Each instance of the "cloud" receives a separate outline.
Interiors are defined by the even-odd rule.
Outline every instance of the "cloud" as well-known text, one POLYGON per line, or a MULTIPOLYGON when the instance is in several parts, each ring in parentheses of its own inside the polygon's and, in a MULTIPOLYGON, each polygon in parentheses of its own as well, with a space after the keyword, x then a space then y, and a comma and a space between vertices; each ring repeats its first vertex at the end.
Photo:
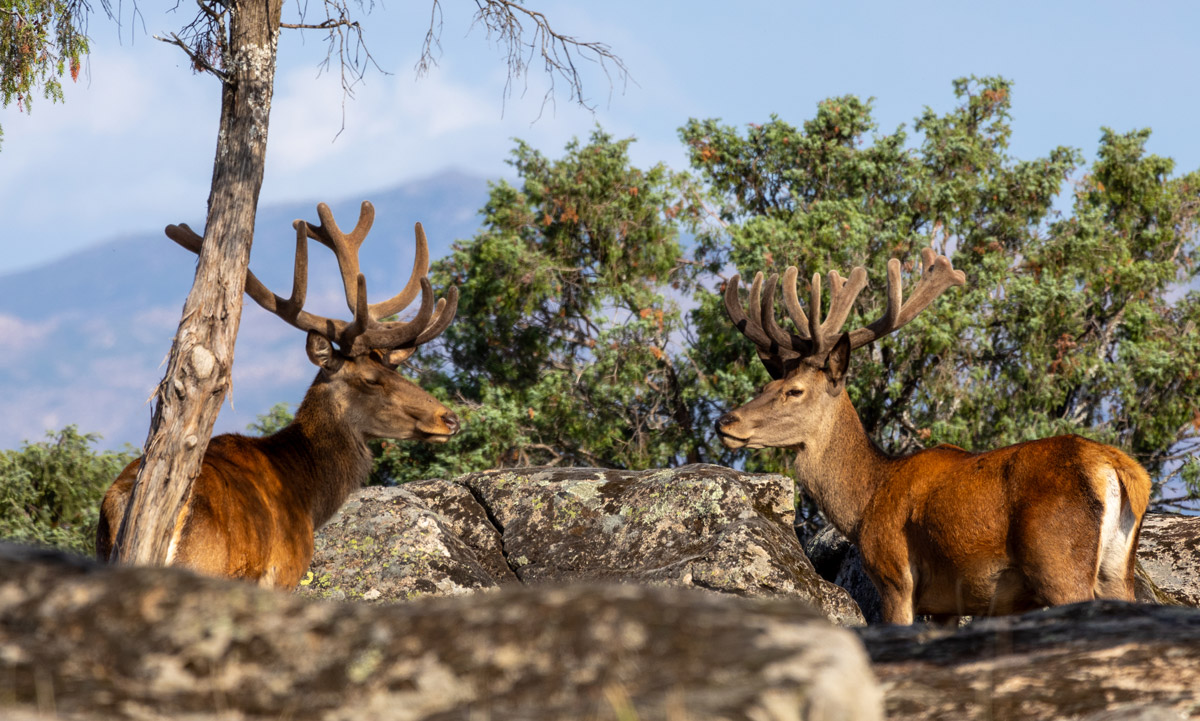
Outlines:
MULTIPOLYGON (((504 174, 512 136, 529 132, 528 124, 502 112, 503 73, 456 73, 452 64, 445 63, 418 80, 410 72, 369 76, 345 102, 343 132, 343 95, 336 77, 328 74, 314 80, 310 71, 290 70, 278 83, 273 109, 267 175, 262 198, 268 201, 323 196, 363 192, 430 175, 452 166, 495 177, 504 174)), ((563 143, 573 134, 567 130, 552 134, 563 143)), ((556 127, 548 124, 540 128, 550 135, 556 127)))
POLYGON ((44 339, 58 327, 59 323, 58 319, 45 320, 34 323, 27 322, 17 317, 0 313, 0 338, 4 339, 3 347, 6 352, 20 356, 24 356, 36 350, 44 339))

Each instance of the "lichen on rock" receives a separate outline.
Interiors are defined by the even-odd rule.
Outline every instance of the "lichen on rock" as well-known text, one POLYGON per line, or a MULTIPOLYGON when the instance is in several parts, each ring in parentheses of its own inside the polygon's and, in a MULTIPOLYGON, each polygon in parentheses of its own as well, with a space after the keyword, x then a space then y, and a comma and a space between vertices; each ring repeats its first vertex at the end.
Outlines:
MULTIPOLYGON (((401 600, 418 595, 446 595, 513 583, 535 584, 586 581, 611 581, 685 586, 750 597, 795 597, 812 603, 838 624, 862 624, 862 616, 844 591, 817 577, 792 531, 794 487, 792 480, 776 474, 748 474, 717 466, 695 465, 676 469, 638 472, 605 469, 533 468, 472 473, 453 481, 431 480, 392 489, 368 489, 356 496, 318 535, 313 573, 333 573, 331 584, 351 598, 364 598, 374 588, 378 601, 401 600), (369 553, 363 541, 368 537, 402 555, 398 565, 384 558, 377 546, 369 553), (389 574, 405 577, 389 584, 379 580, 389 574)), ((330 595, 330 589, 318 584, 306 594, 330 595)))

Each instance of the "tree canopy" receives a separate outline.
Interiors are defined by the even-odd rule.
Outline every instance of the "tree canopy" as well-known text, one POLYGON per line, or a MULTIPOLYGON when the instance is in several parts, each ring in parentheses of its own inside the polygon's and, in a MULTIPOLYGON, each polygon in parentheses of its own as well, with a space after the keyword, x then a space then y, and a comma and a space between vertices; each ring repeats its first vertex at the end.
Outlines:
MULTIPOLYGON (((60 101, 64 98, 60 78, 69 73, 73 81, 78 77, 83 56, 88 53, 88 39, 85 33, 88 5, 80 0, 0 0, 0 107, 6 107, 15 102, 20 110, 31 111, 34 96, 39 94, 52 101, 60 101)), ((4 135, 0 127, 0 141, 4 135)))
POLYGON ((597 130, 586 143, 571 142, 560 160, 551 160, 519 141, 511 160, 522 181, 519 188, 502 181, 492 186, 481 232, 432 267, 435 285, 457 285, 461 291, 457 317, 434 352, 421 355, 429 370, 421 385, 462 406, 470 420, 451 453, 397 446, 386 455, 390 469, 399 478, 429 472, 427 463, 445 464, 449 473, 502 464, 550 464, 631 467, 671 465, 687 459, 691 429, 689 369, 679 367, 678 343, 685 321, 678 302, 687 277, 676 222, 678 177, 661 165, 644 171, 630 166, 627 140, 616 140, 597 130))
POLYGON ((393 445, 383 458, 386 475, 398 479, 508 465, 552 463, 637 467, 704 461, 786 471, 789 455, 780 451, 729 452, 719 445, 711 426, 720 413, 744 401, 767 379, 749 343, 730 326, 719 297, 726 277, 800 267, 802 277, 864 265, 872 282, 856 303, 847 328, 868 323, 881 315, 886 262, 898 257, 910 287, 921 247, 932 245, 967 273, 968 287, 949 292, 906 328, 855 353, 849 390, 867 431, 886 452, 903 453, 944 442, 978 450, 1060 433, 1076 433, 1117 445, 1136 457, 1161 481, 1159 503, 1169 506, 1200 496, 1197 446, 1200 435, 1200 295, 1195 291, 1200 173, 1173 176, 1173 163, 1144 149, 1150 131, 1102 131, 1095 162, 1085 167, 1081 151, 1059 146, 1032 160, 1010 156, 1012 86, 1002 78, 968 78, 954 81, 955 108, 943 114, 926 109, 908 131, 878 132, 870 101, 848 96, 826 100, 798 127, 776 117, 740 130, 713 120, 690 120, 679 130, 691 162, 691 174, 631 166, 625 141, 598 131, 553 161, 519 142, 511 160, 521 184, 494 184, 480 233, 435 266, 437 283, 460 285, 460 317, 435 353, 423 353, 424 385, 459 406, 468 423, 463 436, 439 451, 393 445))

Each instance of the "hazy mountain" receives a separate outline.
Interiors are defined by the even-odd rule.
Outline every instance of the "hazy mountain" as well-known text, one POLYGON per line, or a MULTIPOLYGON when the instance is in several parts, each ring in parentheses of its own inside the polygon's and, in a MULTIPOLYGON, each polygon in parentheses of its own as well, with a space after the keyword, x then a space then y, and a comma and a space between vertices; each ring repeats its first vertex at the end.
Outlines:
MULTIPOLYGON (((158 233, 117 237, 43 266, 0 277, 0 397, 5 398, 0 415, 0 448, 16 448, 22 440, 39 440, 46 431, 74 423, 83 431, 103 433, 105 447, 143 443, 149 425, 149 399, 165 368, 164 363, 194 274, 196 257, 158 233)), ((457 173, 448 173, 364 196, 377 208, 375 224, 359 255, 373 301, 397 293, 411 274, 414 243, 413 222, 423 222, 434 259, 447 253, 454 240, 471 237, 479 226, 478 212, 486 200, 486 180, 457 173)), ((217 423, 217 431, 239 431, 278 401, 298 403, 316 371, 304 354, 302 333, 265 311, 247 298, 235 358, 232 406, 227 402, 217 423)), ((260 207, 250 266, 263 282, 281 296, 289 295, 296 236, 290 224, 296 217, 316 222, 316 201, 260 207)), ((309 244, 310 281, 307 308, 323 315, 349 318, 333 254, 315 241, 309 244)), ((328 201, 341 228, 349 232, 357 220, 361 198, 335 198, 328 201)), ((162 223, 186 221, 199 231, 204 219, 171 218, 162 223)))

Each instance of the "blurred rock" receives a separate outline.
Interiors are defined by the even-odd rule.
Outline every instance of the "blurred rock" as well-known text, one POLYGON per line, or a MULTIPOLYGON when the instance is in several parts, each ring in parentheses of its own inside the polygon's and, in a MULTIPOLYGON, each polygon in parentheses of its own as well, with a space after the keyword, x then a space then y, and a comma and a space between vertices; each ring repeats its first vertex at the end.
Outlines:
POLYGON ((858 640, 807 605, 779 599, 746 599, 685 589, 626 584, 523 587, 517 584, 493 592, 391 605, 321 602, 170 568, 112 568, 56 553, 0 544, 0 717, 106 719, 370 719, 374 720, 541 719, 826 719, 847 721, 881 719, 881 695, 858 640))
POLYGON ((1200 715, 1200 609, 1098 601, 1057 607, 1024 615, 979 619, 956 631, 917 626, 874 626, 859 630, 884 690, 887 718, 894 720, 947 721, 1061 719, 1152 721, 1194 718, 1200 715))

